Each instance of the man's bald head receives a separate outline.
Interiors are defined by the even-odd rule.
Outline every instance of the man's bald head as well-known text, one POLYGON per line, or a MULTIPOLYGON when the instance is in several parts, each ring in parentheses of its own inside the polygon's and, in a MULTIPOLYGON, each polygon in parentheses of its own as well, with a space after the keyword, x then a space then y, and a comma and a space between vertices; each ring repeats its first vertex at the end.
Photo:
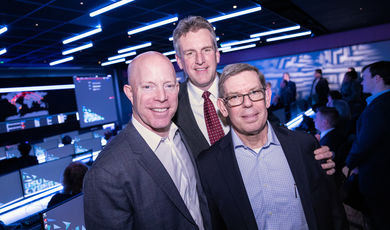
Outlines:
POLYGON ((141 54, 132 60, 128 68, 128 77, 129 85, 124 85, 124 91, 126 95, 132 103, 133 107, 133 118, 137 120, 140 124, 152 131, 161 136, 167 136, 170 126, 172 118, 176 111, 178 102, 178 96, 179 86, 176 79, 176 74, 172 64, 168 58, 157 52, 152 51, 141 54))
POLYGON ((174 67, 168 58, 162 54, 158 52, 154 51, 150 51, 143 53, 135 57, 129 65, 128 68, 128 83, 131 85, 135 84, 136 76, 140 76, 139 71, 141 69, 147 67, 145 66, 150 66, 157 65, 157 63, 161 63, 162 64, 164 63, 170 66, 173 73, 175 73, 174 67))

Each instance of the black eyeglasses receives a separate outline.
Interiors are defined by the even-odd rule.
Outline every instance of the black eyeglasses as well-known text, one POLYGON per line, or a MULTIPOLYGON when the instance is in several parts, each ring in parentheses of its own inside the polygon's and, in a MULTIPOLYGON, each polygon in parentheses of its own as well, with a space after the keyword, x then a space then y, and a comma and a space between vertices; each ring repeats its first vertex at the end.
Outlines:
POLYGON ((246 94, 241 94, 229 96, 224 98, 223 100, 229 107, 233 107, 241 105, 244 101, 244 97, 247 96, 253 102, 264 100, 265 90, 266 89, 260 89, 258 90, 254 90, 246 94))

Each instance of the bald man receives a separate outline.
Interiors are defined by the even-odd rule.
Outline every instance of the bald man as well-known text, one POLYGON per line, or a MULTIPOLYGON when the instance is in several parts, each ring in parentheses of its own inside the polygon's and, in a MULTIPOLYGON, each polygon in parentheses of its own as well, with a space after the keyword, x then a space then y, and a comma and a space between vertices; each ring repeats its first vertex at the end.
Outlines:
POLYGON ((147 52, 136 57, 128 67, 128 77, 129 85, 124 85, 124 92, 131 102, 133 107, 133 117, 125 129, 104 148, 87 174, 84 183, 84 206, 86 229, 124 229, 185 229, 196 230, 211 229, 206 198, 199 182, 199 178, 192 154, 183 139, 182 133, 171 120, 177 109, 179 88, 174 69, 168 58, 158 52, 147 52))

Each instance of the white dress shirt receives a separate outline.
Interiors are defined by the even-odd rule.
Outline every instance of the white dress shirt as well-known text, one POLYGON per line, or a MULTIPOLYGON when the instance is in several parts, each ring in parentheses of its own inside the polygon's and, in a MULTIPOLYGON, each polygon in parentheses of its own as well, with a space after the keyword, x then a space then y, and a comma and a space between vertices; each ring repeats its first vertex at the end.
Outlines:
POLYGON ((183 143, 177 126, 172 122, 167 137, 162 137, 153 132, 142 125, 132 116, 132 122, 134 126, 148 145, 156 155, 167 171, 173 181, 190 213, 200 230, 204 230, 202 215, 201 215, 199 203, 199 199, 196 187, 197 183, 195 175, 195 170, 187 149, 183 143))
MULTIPOLYGON (((204 117, 204 100, 202 96, 204 91, 198 88, 189 81, 187 87, 188 92, 190 105, 194 115, 196 122, 202 133, 210 145, 210 141, 208 135, 207 128, 204 117)), ((221 115, 218 108, 217 104, 218 94, 218 84, 219 78, 217 75, 211 86, 208 90, 210 93, 210 99, 213 104, 220 119, 221 124, 225 135, 230 131, 230 127, 228 124, 224 124, 221 120, 221 115)))

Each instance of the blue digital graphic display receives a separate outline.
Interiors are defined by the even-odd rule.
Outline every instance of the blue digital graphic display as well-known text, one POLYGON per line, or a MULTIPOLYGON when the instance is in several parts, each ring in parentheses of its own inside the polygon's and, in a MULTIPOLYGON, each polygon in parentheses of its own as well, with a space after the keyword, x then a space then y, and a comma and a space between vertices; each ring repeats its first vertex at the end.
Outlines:
POLYGON ((112 79, 111 75, 103 76, 90 76, 86 77, 80 76, 74 76, 73 79, 75 87, 76 97, 77 101, 77 105, 80 118, 80 127, 83 128, 117 121, 117 112, 115 99, 112 79))

